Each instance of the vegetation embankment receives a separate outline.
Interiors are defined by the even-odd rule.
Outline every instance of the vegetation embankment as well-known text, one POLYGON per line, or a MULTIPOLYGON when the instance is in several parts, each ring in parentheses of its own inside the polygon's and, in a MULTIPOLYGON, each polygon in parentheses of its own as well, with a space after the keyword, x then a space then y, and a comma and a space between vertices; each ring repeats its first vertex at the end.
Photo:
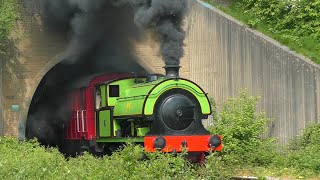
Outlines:
POLYGON ((215 0, 204 0, 206 1, 234 17, 242 21, 249 26, 258 30, 275 39, 281 43, 287 46, 291 49, 308 57, 315 62, 319 64, 320 62, 320 0, 234 0, 228 7, 219 5, 215 0))
POLYGON ((258 98, 249 96, 245 91, 239 93, 238 97, 230 99, 222 105, 220 112, 215 111, 214 124, 210 129, 213 133, 219 133, 223 135, 224 150, 220 153, 212 153, 206 157, 206 165, 192 165, 183 159, 183 153, 175 157, 171 154, 153 153, 154 154, 145 153, 149 160, 138 160, 142 155, 143 150, 141 147, 129 144, 121 151, 116 152, 111 156, 105 156, 101 158, 94 157, 88 154, 75 158, 71 158, 65 159, 56 148, 47 148, 40 146, 37 142, 33 141, 19 143, 15 138, 0 137, 0 179, 76 179, 80 178, 89 179, 227 179, 231 176, 236 175, 251 175, 260 177, 271 176, 297 178, 315 178, 320 177, 320 125, 311 125, 301 136, 297 138, 285 149, 279 149, 276 144, 274 139, 268 138, 262 139, 260 135, 266 131, 265 125, 269 120, 264 117, 263 113, 256 113, 255 109, 258 98))
POLYGON ((6 53, 5 52, 5 46, 8 40, 10 33, 14 27, 17 19, 18 19, 19 15, 18 10, 18 5, 17 0, 0 0, 0 54, 6 53))

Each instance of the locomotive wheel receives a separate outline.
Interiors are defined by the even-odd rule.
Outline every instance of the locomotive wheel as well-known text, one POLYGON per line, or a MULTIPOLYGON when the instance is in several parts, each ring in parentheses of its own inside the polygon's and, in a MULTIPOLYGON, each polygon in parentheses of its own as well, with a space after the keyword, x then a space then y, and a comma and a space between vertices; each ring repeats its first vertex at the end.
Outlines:
POLYGON ((159 98, 156 104, 155 111, 156 119, 161 121, 167 128, 171 130, 178 131, 184 130, 191 126, 195 121, 201 121, 201 109, 199 104, 196 98, 191 94, 187 91, 182 89, 174 89, 166 92, 159 98))

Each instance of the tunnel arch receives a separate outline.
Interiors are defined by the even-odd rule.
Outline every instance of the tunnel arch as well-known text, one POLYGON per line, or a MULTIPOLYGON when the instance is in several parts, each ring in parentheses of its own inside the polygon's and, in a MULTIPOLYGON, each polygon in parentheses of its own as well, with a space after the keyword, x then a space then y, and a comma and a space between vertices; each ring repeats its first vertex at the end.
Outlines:
MULTIPOLYGON (((63 54, 65 53, 60 53, 47 63, 46 64, 36 75, 34 78, 33 84, 29 87, 32 87, 27 91, 26 96, 26 98, 32 100, 34 94, 37 88, 41 81, 44 77, 50 70, 51 69, 56 65, 63 60, 63 54)), ((27 105, 27 109, 29 109, 30 101, 27 105)))
MULTIPOLYGON (((45 80, 47 75, 58 66, 61 64, 61 63, 67 56, 65 52, 62 52, 57 55, 48 62, 47 62, 45 66, 42 67, 40 71, 37 72, 32 83, 26 93, 26 99, 29 99, 26 101, 25 108, 26 110, 21 112, 21 116, 24 117, 22 122, 19 123, 19 139, 27 139, 32 137, 28 137, 28 131, 30 131, 30 122, 27 121, 32 121, 29 116, 30 116, 30 112, 32 112, 32 103, 36 97, 37 96, 37 92, 41 87, 41 83, 45 80)), ((156 71, 155 67, 152 66, 152 63, 148 62, 145 58, 136 58, 137 61, 133 62, 134 63, 143 68, 146 72, 151 73, 155 73, 156 71)))
POLYGON ((26 123, 30 106, 31 102, 36 91, 41 81, 48 72, 57 64, 63 60, 63 58, 62 58, 64 53, 60 53, 57 55, 48 62, 45 65, 40 71, 38 71, 33 80, 28 86, 27 91, 25 95, 25 101, 23 102, 20 114, 20 118, 18 126, 18 137, 20 140, 24 140, 25 138, 26 127, 26 123))

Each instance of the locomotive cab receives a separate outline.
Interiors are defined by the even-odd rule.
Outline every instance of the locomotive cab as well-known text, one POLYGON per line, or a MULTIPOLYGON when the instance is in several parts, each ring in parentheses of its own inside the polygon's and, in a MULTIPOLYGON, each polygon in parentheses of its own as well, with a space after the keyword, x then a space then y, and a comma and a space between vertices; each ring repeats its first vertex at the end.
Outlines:
MULTIPOLYGON (((146 83, 147 79, 144 77, 139 77, 137 78, 129 78, 117 80, 112 81, 105 84, 100 85, 96 87, 96 95, 96 102, 98 103, 100 98, 102 99, 100 108, 96 109, 96 116, 97 136, 100 141, 108 140, 111 136, 113 138, 136 137, 141 137, 145 135, 150 129, 150 125, 143 120, 143 116, 132 116, 114 117, 114 108, 117 104, 118 99, 122 96, 124 96, 125 90, 134 85, 146 83)), ((127 110, 131 108, 131 104, 127 104, 126 106, 127 110)))

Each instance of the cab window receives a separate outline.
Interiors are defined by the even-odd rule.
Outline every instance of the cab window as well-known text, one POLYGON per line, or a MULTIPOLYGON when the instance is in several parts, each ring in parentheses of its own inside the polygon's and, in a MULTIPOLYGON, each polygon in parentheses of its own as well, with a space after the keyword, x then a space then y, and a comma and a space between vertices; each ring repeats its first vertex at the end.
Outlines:
POLYGON ((98 86, 95 90, 95 107, 96 109, 100 109, 102 105, 101 96, 101 91, 99 87, 98 86))
POLYGON ((120 90, 119 85, 109 85, 109 97, 119 97, 120 95, 120 90))

